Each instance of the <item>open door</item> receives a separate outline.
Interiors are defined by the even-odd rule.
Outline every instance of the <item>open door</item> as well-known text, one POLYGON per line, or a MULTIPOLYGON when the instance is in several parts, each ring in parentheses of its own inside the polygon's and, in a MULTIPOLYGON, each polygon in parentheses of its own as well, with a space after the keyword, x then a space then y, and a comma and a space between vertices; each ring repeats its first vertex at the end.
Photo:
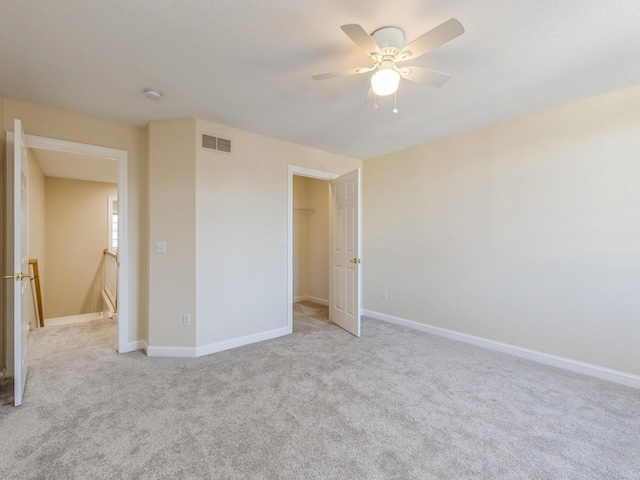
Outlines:
POLYGON ((331 180, 332 192, 332 227, 330 287, 330 317, 332 322, 356 336, 360 337, 361 284, 360 279, 360 254, 361 250, 360 239, 360 169, 331 180))
POLYGON ((7 174, 7 268, 13 270, 4 278, 9 282, 7 293, 8 322, 12 319, 14 364, 14 406, 21 406, 26 379, 26 357, 28 326, 26 315, 25 301, 26 297, 25 293, 29 276, 29 268, 27 256, 26 229, 27 224, 26 211, 27 178, 26 171, 26 150, 24 144, 24 136, 20 120, 14 120, 14 128, 13 149, 8 149, 7 174))

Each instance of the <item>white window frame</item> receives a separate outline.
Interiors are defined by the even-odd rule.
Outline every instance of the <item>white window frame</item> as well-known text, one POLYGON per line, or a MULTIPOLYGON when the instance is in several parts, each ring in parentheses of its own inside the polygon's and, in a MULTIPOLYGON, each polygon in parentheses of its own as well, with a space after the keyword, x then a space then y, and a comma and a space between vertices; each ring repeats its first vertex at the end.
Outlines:
MULTIPOLYGON (((118 226, 117 219, 114 226, 113 218, 114 210, 114 204, 118 205, 117 204, 118 198, 117 196, 108 196, 108 206, 107 204, 108 212, 108 230, 107 249, 117 254, 118 250, 118 244, 119 238, 117 230, 118 226), (114 247, 114 237, 113 239, 114 227, 116 230, 115 250, 114 247)), ((116 215, 118 215, 118 210, 116 206, 116 215)))

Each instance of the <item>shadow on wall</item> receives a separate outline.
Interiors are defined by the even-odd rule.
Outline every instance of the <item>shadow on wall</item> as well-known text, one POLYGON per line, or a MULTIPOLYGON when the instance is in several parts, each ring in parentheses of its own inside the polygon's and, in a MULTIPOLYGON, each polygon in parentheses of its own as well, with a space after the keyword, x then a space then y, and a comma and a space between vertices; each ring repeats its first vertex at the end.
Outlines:
POLYGON ((101 292, 103 287, 103 274, 105 262, 105 256, 103 255, 93 276, 85 297, 82 303, 80 314, 91 313, 102 311, 104 308, 101 292))

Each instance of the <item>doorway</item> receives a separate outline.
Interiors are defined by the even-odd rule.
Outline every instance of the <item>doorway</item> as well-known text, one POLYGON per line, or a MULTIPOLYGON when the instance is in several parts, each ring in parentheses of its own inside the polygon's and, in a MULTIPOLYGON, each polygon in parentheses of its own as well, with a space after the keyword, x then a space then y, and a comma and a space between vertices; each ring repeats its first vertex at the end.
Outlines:
MULTIPOLYGON (((76 166, 78 171, 92 169, 91 161, 113 162, 117 167, 117 192, 119 212, 117 222, 119 246, 118 257, 119 266, 117 276, 118 306, 117 326, 118 340, 117 350, 121 353, 133 351, 138 348, 137 342, 129 342, 129 335, 130 328, 129 319, 128 280, 129 275, 128 246, 128 155, 127 151, 25 134, 24 139, 24 146, 28 149, 34 149, 51 152, 80 155, 84 160, 76 166)), ((8 340, 7 357, 9 370, 13 370, 13 345, 9 340, 12 335, 7 335, 8 340)), ((7 132, 7 153, 9 162, 13 157, 13 132, 7 132)), ((9 320, 11 315, 6 315, 9 320)), ((105 210, 107 206, 105 198, 105 210)))
MULTIPOLYGON (((39 149, 27 148, 27 203, 28 257, 38 261, 42 294, 43 315, 39 323, 47 327, 80 323, 115 316, 115 311, 105 294, 106 280, 110 280, 109 285, 117 285, 117 225, 112 225, 110 211, 117 197, 118 163, 112 159, 39 149), (113 229, 113 240, 109 235, 113 229)), ((113 305, 117 305, 117 299, 114 295, 113 305)), ((31 314, 35 309, 29 308, 27 313, 31 314)))
POLYGON ((293 251, 293 294, 294 326, 298 326, 305 317, 312 317, 308 321, 321 320, 328 321, 329 293, 329 256, 330 248, 329 244, 330 222, 329 214, 330 200, 330 181, 305 176, 293 175, 293 241, 291 246, 293 251))
POLYGON ((329 181, 338 177, 336 174, 290 165, 288 168, 288 237, 286 246, 288 253, 288 293, 287 297, 288 319, 288 324, 287 326, 289 334, 293 332, 293 317, 294 295, 294 176, 329 181))
POLYGON ((329 277, 329 320, 357 337, 360 337, 360 322, 362 291, 361 258, 362 245, 361 224, 361 169, 341 175, 290 165, 288 171, 288 240, 283 246, 288 253, 288 332, 293 333, 294 267, 293 257, 294 203, 294 176, 298 176, 322 180, 330 182, 329 209, 329 263, 328 267, 329 277))

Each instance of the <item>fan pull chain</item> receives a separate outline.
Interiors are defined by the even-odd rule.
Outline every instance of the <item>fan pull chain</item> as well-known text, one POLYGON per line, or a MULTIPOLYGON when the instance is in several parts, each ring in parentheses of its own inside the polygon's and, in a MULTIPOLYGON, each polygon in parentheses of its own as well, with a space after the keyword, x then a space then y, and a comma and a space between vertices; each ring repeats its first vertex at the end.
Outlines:
MULTIPOLYGON (((397 92, 394 92, 394 109, 391 111, 395 114, 399 113, 398 112, 397 103, 397 92)), ((377 110, 379 106, 377 103, 377 95, 374 94, 374 100, 373 109, 376 110, 377 110)))

